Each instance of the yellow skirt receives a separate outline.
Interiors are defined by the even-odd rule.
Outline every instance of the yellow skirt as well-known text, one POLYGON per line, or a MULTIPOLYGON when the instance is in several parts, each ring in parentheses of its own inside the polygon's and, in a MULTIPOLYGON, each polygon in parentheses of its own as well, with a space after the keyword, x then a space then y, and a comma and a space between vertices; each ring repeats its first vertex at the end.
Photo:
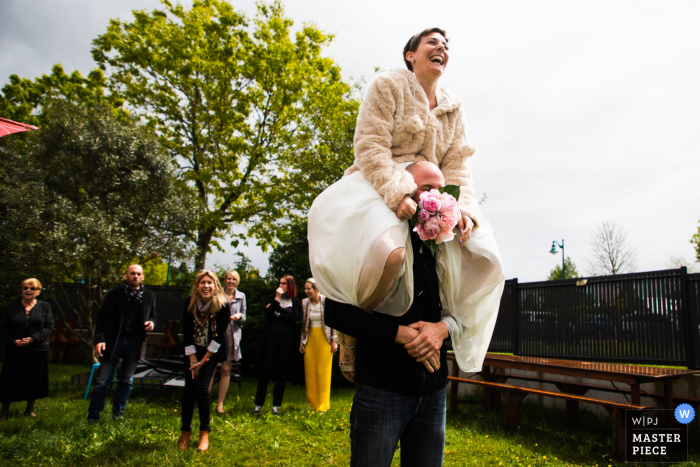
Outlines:
POLYGON ((319 327, 311 327, 309 330, 309 335, 305 350, 304 360, 305 372, 307 401, 307 405, 316 411, 326 411, 330 409, 330 397, 332 362, 332 356, 331 347, 326 338, 323 328, 319 327))

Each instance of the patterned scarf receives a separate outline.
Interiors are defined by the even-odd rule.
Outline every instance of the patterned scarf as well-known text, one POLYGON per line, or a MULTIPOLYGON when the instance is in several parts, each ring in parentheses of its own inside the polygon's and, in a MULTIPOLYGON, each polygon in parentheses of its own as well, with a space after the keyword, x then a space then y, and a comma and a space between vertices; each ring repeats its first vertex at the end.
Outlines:
POLYGON ((132 291, 128 284, 126 282, 123 284, 123 288, 126 295, 128 301, 137 303, 140 305, 142 304, 144 287, 141 283, 138 288, 132 291))
POLYGON ((216 327, 216 320, 210 319, 211 317, 209 310, 212 301, 205 303, 199 298, 194 314, 195 325, 194 336, 196 342, 198 335, 202 334, 207 325, 208 321, 212 332, 212 336, 217 336, 216 327))

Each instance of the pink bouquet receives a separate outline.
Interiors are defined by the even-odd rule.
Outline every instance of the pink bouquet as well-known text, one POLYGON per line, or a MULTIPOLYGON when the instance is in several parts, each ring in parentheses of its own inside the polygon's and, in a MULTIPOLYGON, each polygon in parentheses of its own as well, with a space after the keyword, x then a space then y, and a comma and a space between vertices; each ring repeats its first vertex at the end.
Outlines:
POLYGON ((454 229, 461 217, 461 212, 457 204, 457 200, 451 193, 455 194, 459 197, 459 186, 449 185, 438 190, 433 189, 420 195, 420 201, 416 212, 412 220, 415 231, 434 255, 438 244, 452 240, 454 236, 454 229))

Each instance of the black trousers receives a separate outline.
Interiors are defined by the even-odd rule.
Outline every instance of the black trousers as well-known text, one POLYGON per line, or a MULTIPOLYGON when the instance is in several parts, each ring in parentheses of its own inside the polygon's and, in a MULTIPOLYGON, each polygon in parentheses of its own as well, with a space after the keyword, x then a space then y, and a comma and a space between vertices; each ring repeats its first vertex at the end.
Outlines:
MULTIPOLYGON (((210 431, 210 419, 211 399, 209 389, 209 384, 218 364, 215 358, 211 358, 200 370, 196 378, 192 379, 192 372, 189 371, 190 365, 189 356, 185 356, 186 371, 184 391, 182 401, 182 424, 181 431, 187 432, 191 432, 191 424, 196 403, 198 407, 200 426, 200 431, 210 431)), ((197 359, 199 361, 203 358, 207 351, 204 347, 195 346, 197 359)))
POLYGON ((273 406, 281 406, 290 364, 294 337, 294 329, 280 326, 275 326, 266 337, 266 341, 261 355, 260 366, 260 373, 255 400, 255 405, 264 406, 268 384, 275 366, 277 371, 273 396, 273 406))

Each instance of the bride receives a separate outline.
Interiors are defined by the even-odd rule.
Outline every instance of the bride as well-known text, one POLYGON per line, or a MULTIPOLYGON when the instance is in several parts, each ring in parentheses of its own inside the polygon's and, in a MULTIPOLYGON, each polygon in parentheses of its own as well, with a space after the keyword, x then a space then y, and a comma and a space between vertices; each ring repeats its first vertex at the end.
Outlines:
MULTIPOLYGON (((440 287, 443 320, 447 324, 459 366, 465 372, 479 372, 492 335, 504 282, 504 277, 498 249, 489 223, 482 215, 474 195, 473 181, 468 159, 475 151, 467 141, 461 114, 462 100, 437 84, 450 59, 444 31, 433 27, 413 36, 404 48, 403 55, 407 70, 396 70, 380 74, 370 85, 360 109, 354 140, 355 160, 342 179, 323 192, 314 202, 308 216, 309 257, 312 272, 322 293, 334 301, 393 316, 400 316, 408 310, 413 300, 411 240, 408 222, 416 210, 416 202, 411 198, 418 188, 406 167, 415 162, 426 161, 438 166, 446 184, 460 186, 458 203, 462 213, 457 240, 440 244, 435 257, 440 287)), ((345 346, 341 346, 341 366, 347 376, 353 377, 352 337, 344 336, 345 346)))

